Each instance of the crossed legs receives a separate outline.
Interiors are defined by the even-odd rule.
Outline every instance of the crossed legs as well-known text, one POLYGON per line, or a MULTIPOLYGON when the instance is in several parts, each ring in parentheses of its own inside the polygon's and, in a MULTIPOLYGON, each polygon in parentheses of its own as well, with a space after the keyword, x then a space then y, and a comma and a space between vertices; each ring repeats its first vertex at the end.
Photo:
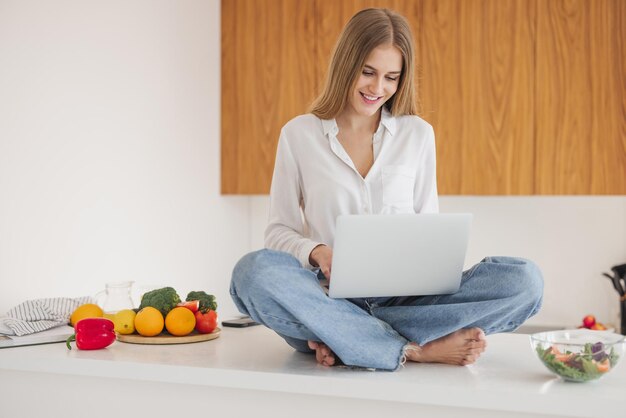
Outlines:
POLYGON ((343 299, 331 299, 324 294, 314 273, 301 267, 298 261, 288 254, 269 250, 262 250, 244 256, 234 269, 231 285, 231 295, 239 310, 274 330, 298 351, 315 352, 317 361, 321 364, 331 366, 340 360, 347 365, 388 370, 396 370, 404 360, 420 362, 434 362, 464 365, 474 363, 486 347, 485 334, 508 331, 516 328, 539 309, 542 292, 541 274, 534 264, 525 260, 505 257, 488 258, 463 274, 461 290, 452 295, 374 299, 364 307, 343 299))

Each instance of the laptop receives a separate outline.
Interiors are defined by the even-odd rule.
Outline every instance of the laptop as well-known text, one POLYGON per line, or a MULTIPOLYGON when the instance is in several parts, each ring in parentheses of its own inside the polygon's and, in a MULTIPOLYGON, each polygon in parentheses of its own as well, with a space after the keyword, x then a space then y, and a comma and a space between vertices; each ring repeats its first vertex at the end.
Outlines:
POLYGON ((340 215, 337 219, 333 252, 332 273, 328 291, 328 295, 333 298, 376 297, 446 294, 454 293, 459 290, 469 237, 472 215, 465 213, 452 214, 346 215, 340 215))

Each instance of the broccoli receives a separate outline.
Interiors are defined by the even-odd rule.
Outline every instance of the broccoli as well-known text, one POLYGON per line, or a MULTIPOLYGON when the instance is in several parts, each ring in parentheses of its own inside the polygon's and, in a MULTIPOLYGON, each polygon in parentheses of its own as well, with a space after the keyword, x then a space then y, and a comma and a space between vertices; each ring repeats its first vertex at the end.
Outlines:
POLYGON ((199 310, 203 313, 209 310, 215 311, 217 308, 217 304, 214 295, 210 295, 203 291, 191 291, 187 296, 186 301, 190 301, 199 300, 199 310))
POLYGON ((170 287, 167 287, 159 289, 153 290, 143 294, 139 309, 149 306, 153 307, 159 310, 163 314, 164 318, 181 300, 174 288, 170 287))

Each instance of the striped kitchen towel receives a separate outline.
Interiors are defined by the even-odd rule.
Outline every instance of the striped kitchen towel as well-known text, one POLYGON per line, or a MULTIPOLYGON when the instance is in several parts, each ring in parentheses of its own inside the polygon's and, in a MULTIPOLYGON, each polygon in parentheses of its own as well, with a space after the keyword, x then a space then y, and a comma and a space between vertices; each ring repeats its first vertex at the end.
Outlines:
POLYGON ((43 331, 61 325, 67 324, 72 313, 77 307, 85 303, 94 303, 93 297, 88 296, 77 298, 51 298, 32 300, 21 303, 7 312, 6 316, 0 318, 0 334, 21 336, 43 331))

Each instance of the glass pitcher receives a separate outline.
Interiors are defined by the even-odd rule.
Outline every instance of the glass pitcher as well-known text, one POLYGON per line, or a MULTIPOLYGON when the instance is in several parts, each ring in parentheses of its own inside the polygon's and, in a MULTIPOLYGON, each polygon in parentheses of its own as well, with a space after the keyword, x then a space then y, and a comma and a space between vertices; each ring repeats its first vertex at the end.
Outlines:
POLYGON ((125 281, 127 282, 107 283, 104 290, 96 294, 95 297, 97 304, 103 309, 105 318, 112 319, 116 312, 125 309, 134 309, 134 304, 131 293, 133 281, 125 281))

